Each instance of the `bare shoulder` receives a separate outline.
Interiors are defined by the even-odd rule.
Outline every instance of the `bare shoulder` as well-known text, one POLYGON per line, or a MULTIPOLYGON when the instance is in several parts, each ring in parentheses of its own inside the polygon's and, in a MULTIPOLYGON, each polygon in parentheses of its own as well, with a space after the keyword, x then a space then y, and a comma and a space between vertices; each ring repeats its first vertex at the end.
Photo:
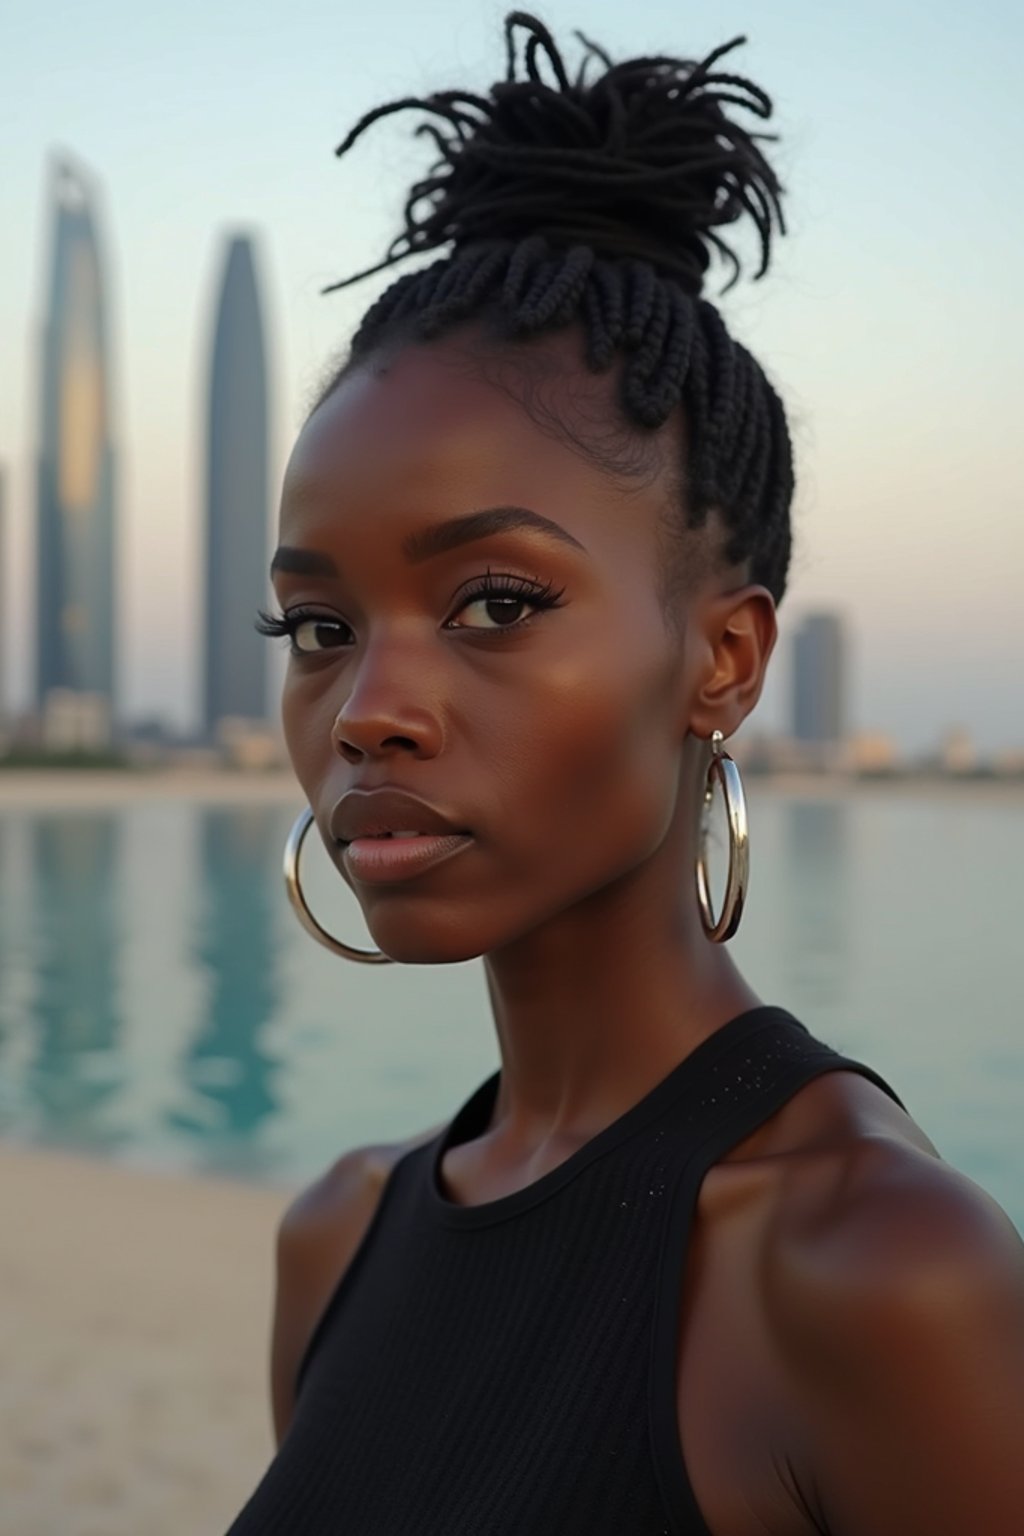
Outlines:
POLYGON ((327 1170, 294 1197, 279 1220, 276 1239, 276 1284, 271 1350, 271 1397, 275 1434, 279 1445, 289 1425, 294 1407, 297 1372, 309 1342, 333 1294, 368 1231, 393 1168, 406 1153, 434 1137, 436 1128, 404 1141, 354 1149, 339 1157, 327 1170))
POLYGON ((949 1299, 954 1279, 964 1286, 1024 1283, 1024 1244, 1006 1213, 990 1195, 963 1173, 941 1159, 924 1137, 878 1130, 853 1135, 819 1154, 814 1176, 793 1179, 790 1200, 782 1200, 773 1246, 779 1297, 812 1327, 817 1301, 832 1316, 837 1304, 871 1314, 933 1299, 933 1305, 949 1299))
POLYGON ((770 1322, 804 1426, 808 1481, 818 1490, 828 1529, 877 1535, 958 1532, 967 1528, 1009 1532, 1024 1493, 1024 1468, 1018 1451, 1024 1431, 1024 1244, 1007 1215, 985 1191, 894 1122, 891 1127, 859 1132, 820 1155, 815 1176, 793 1180, 794 1199, 780 1201, 765 1273, 770 1322))
POLYGON ((920 1303, 926 1296, 949 1300, 954 1279, 961 1287, 1023 1282, 1024 1246, 1007 1214, 980 1186, 944 1160, 914 1120, 868 1079, 846 1071, 827 1074, 806 1085, 776 1121, 771 1144, 754 1149, 776 1165, 776 1199, 767 1232, 766 1275, 776 1320, 799 1334, 835 1317, 837 1306, 867 1316, 920 1303))

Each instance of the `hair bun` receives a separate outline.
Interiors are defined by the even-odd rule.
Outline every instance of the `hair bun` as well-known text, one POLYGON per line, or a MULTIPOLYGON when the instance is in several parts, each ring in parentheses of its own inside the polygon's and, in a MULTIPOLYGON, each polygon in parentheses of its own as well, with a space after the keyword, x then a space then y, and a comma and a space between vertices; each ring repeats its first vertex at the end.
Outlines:
POLYGON ((761 237, 761 263, 754 280, 768 271, 773 217, 785 234, 778 179, 756 144, 779 136, 749 132, 722 110, 727 102, 768 119, 773 109, 766 92, 740 76, 713 72, 715 62, 746 39, 739 35, 697 63, 658 55, 614 63, 602 49, 577 32, 585 51, 575 80, 571 80, 550 32, 532 15, 516 11, 505 17, 508 75, 485 96, 454 90, 392 102, 365 114, 336 151, 342 156, 377 119, 405 109, 418 109, 432 118, 415 131, 432 139, 440 155, 427 176, 413 185, 405 205, 405 225, 381 263, 333 287, 344 286, 418 252, 542 236, 554 245, 588 245, 604 256, 644 259, 695 296, 700 294, 714 247, 734 268, 726 292, 740 276, 740 261, 715 229, 750 214, 761 237), (603 71, 587 80, 596 62, 603 71))

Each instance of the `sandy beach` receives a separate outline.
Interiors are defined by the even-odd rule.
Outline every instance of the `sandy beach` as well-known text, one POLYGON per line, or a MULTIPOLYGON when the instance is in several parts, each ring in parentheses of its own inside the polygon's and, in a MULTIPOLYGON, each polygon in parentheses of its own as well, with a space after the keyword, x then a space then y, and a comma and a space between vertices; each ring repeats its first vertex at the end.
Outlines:
POLYGON ((274 1232, 289 1193, 212 1179, 143 1172, 40 1149, 0 1144, 0 1533, 16 1536, 222 1536, 274 1454, 266 1383, 274 1232))

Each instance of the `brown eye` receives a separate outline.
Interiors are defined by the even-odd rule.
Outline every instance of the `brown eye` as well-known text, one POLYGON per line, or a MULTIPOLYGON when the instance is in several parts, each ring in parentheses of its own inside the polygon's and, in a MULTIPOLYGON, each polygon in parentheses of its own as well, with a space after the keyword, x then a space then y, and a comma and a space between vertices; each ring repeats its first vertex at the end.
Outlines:
POLYGON ((445 625, 449 628, 461 628, 491 633, 524 625, 543 611, 561 606, 564 589, 554 590, 550 583, 545 584, 512 574, 488 571, 487 575, 465 592, 460 605, 445 625))
POLYGON ((313 617, 295 620, 291 631, 293 652, 304 655, 316 653, 348 644, 349 627, 337 621, 313 617))
POLYGON ((523 610, 534 606, 527 597, 494 595, 477 598, 468 603, 459 611, 457 627, 480 629, 497 629, 513 625, 523 618, 523 610), (473 619, 467 620, 465 615, 473 615, 473 619))

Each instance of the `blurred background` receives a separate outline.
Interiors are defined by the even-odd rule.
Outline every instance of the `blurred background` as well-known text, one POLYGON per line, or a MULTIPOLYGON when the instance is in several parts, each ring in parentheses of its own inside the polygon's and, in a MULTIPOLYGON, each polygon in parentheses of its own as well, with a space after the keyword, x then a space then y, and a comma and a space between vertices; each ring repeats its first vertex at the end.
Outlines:
MULTIPOLYGON (((301 800, 283 755, 275 710, 284 658, 250 627, 264 601, 280 474, 310 402, 364 310, 394 273, 324 297, 322 287, 379 260, 429 152, 402 118, 383 124, 340 163, 332 150, 363 111, 389 98, 457 85, 481 91, 502 73, 501 6, 461 0, 342 9, 302 0, 286 7, 95 2, 5 12, 0 113, 0 847, 0 1223, 0 1364, 0 1530, 26 1535, 224 1528, 271 1454, 264 1371, 274 1222, 291 1192, 348 1147, 443 1122, 497 1062, 481 968, 351 968, 318 949, 295 924, 280 883, 281 848, 301 800)), ((696 59, 738 34, 749 39, 724 64, 769 91, 787 227, 767 277, 717 297, 728 273, 712 265, 706 293, 765 368, 787 406, 796 457, 795 555, 767 694, 733 745, 748 784, 753 883, 734 953, 755 990, 886 1075, 945 1157, 989 1192, 1024 1231, 1020 934, 1024 829, 1024 500, 1019 428, 1024 324, 1019 278, 1024 216, 1013 182, 1024 145, 1017 65, 1024 33, 1018 6, 863 2, 852 15, 798 0, 762 5, 548 0, 540 12, 571 58, 575 25, 617 56, 668 51, 696 59)), ((359 913, 313 849, 308 884, 323 922, 358 943, 359 913)), ((735 239, 756 270, 756 241, 744 230, 735 239)))

